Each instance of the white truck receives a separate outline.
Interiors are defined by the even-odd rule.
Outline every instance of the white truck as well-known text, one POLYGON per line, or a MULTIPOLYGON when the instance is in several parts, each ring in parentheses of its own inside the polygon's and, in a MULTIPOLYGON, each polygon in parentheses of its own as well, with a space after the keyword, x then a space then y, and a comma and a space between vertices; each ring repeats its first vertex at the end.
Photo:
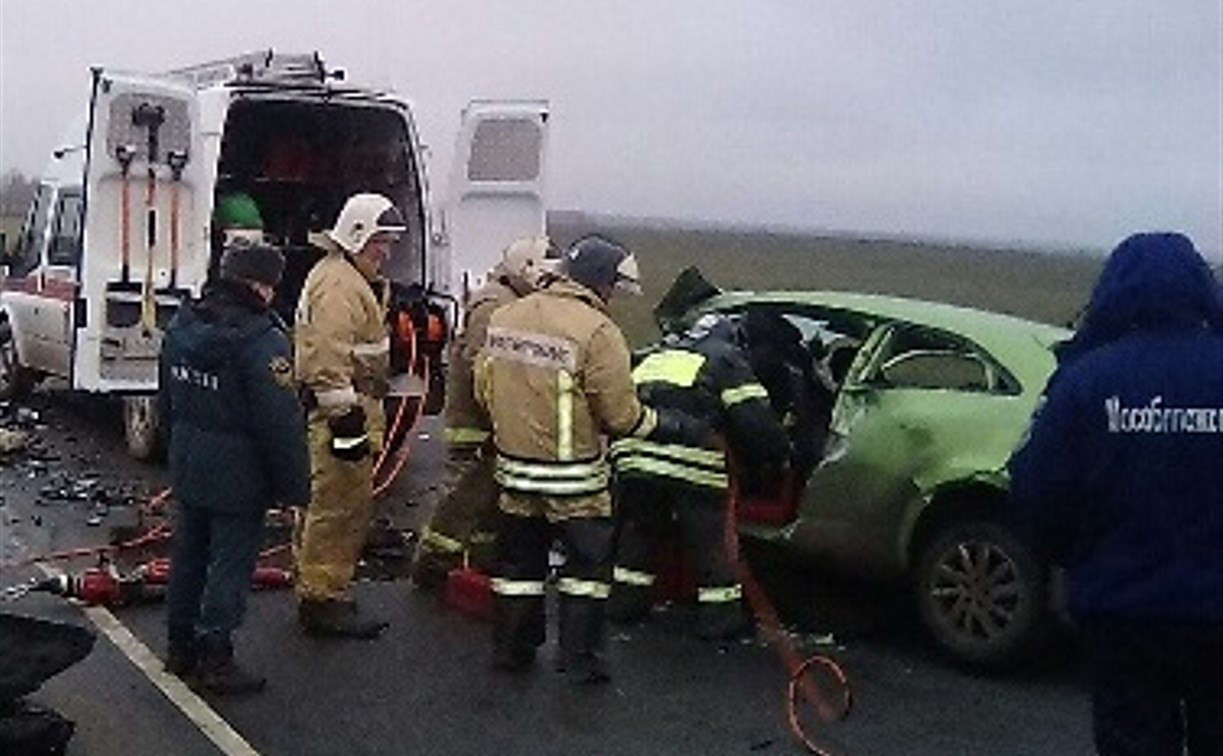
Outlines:
MULTIPOLYGON (((421 292, 454 323, 464 294, 497 261, 501 248, 521 235, 545 233, 544 183, 548 109, 545 101, 474 101, 463 111, 445 201, 433 205, 425 170, 425 149, 419 140, 409 104, 390 93, 344 83, 343 72, 327 68, 318 54, 278 54, 268 50, 152 76, 93 68, 88 110, 49 164, 19 237, 0 274, 0 399, 15 397, 46 376, 61 377, 72 390, 122 396, 128 452, 139 459, 153 455, 160 440, 155 398, 161 332, 183 299, 198 294, 218 262, 221 236, 210 220, 218 196, 244 192, 258 203, 265 231, 286 253, 286 272, 273 305, 290 317, 306 273, 321 253, 309 237, 330 227, 345 199, 356 191, 375 191, 392 198, 409 226, 383 270, 392 280, 421 292)), ((421 344, 434 352, 432 366, 440 367, 441 344, 421 344)))

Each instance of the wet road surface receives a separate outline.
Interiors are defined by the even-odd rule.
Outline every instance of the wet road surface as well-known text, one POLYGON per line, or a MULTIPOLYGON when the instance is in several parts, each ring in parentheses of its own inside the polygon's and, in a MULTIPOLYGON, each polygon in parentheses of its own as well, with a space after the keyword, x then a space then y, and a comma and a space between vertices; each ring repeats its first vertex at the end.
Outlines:
MULTIPOLYGON (((802 754, 787 732, 784 704, 785 676, 776 654, 758 639, 722 646, 690 638, 686 607, 664 608, 641 626, 613 629, 610 647, 613 683, 595 688, 573 688, 551 669, 555 640, 550 638, 535 669, 520 677, 494 673, 488 668, 489 626, 447 609, 397 576, 402 566, 392 559, 369 564, 357 595, 365 608, 392 621, 390 629, 377 641, 337 643, 306 638, 297 631, 291 591, 256 592, 238 642, 238 658, 270 678, 266 692, 244 699, 198 698, 161 673, 155 658, 164 651, 164 609, 157 604, 86 610, 50 595, 30 595, 0 609, 102 627, 96 648, 84 661, 49 681, 33 698, 77 722, 77 731, 68 752, 74 756, 117 756, 121 754, 284 754, 293 756, 367 754, 802 754)), ((804 622, 794 633, 801 652, 831 654, 850 676, 856 705, 848 721, 824 726, 807 713, 808 731, 833 754, 1029 755, 1091 753, 1088 711, 1071 647, 1056 647, 1034 667, 1003 677, 973 676, 932 656, 901 597, 810 573, 778 570, 779 560, 760 558, 762 578, 787 618, 804 622)), ((137 507, 122 498, 145 499, 165 485, 166 470, 125 459, 116 415, 95 403, 53 395, 34 398, 39 453, 1 460, 0 563, 105 540, 109 527, 134 523, 137 507), (113 503, 99 508, 96 496, 48 498, 62 482, 94 481, 113 503)), ((412 528, 426 508, 425 482, 441 456, 429 421, 413 432, 412 459, 384 502, 384 513, 396 527, 412 528)), ((35 573, 30 567, 0 571, 0 586, 10 585, 35 573)), ((59 566, 77 570, 89 563, 80 560, 59 566)))

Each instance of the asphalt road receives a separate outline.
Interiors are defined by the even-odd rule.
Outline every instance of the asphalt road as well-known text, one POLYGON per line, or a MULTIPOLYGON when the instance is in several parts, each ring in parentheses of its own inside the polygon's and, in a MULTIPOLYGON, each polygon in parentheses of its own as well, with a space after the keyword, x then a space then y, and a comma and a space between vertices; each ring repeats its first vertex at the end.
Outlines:
MULTIPOLYGON (((616 754, 802 754, 788 733, 784 706, 785 676, 776 653, 759 638, 724 647, 689 637, 686 607, 661 608, 647 624, 613 630, 610 648, 615 680, 607 687, 574 689, 551 669, 555 640, 546 645, 539 666, 524 676, 506 676, 488 670, 488 625, 446 609, 402 579, 395 559, 370 564, 357 593, 362 604, 393 623, 380 640, 364 643, 321 642, 297 632, 291 592, 255 593, 238 644, 238 656, 270 678, 266 692, 245 699, 199 699, 164 675, 149 653, 162 654, 164 609, 156 604, 90 611, 53 596, 33 595, 0 605, 0 609, 93 626, 100 636, 90 657, 47 682, 32 698, 77 722, 71 756, 238 754, 332 755, 385 754, 616 754)), ((800 652, 828 652, 848 673, 856 704, 847 721, 825 725, 806 711, 808 733, 832 754, 1026 755, 1091 753, 1089 713, 1072 644, 1061 642, 1028 668, 1006 676, 978 676, 953 668, 931 654, 902 598, 885 591, 791 568, 758 554, 757 568, 792 627, 800 652)), ((104 542, 111 527, 135 524, 137 505, 166 484, 165 469, 131 462, 123 454, 118 415, 104 404, 43 392, 26 406, 34 410, 35 453, 0 458, 0 565, 53 550, 104 542)), ((427 507, 429 471, 438 464, 440 451, 427 421, 412 433, 412 460, 383 501, 385 514, 396 527, 412 528, 427 507)), ((0 588, 37 574, 31 566, 0 570, 0 588)), ((16 407, 0 407, 0 420, 13 420, 16 407)), ((71 571, 89 565, 79 560, 56 565, 71 571)))

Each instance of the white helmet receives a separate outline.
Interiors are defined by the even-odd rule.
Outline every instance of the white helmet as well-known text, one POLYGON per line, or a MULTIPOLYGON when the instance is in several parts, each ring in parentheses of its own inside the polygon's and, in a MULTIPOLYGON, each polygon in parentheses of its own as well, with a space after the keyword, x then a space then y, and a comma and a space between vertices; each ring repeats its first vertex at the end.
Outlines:
POLYGON ((541 276, 554 270, 559 260, 560 252, 547 236, 531 236, 518 239, 503 250, 501 265, 507 274, 518 277, 535 285, 541 276))
POLYGON ((328 238, 346 252, 350 254, 358 254, 373 235, 380 233, 403 233, 407 229, 402 216, 389 199, 382 195, 374 193, 359 193, 349 197, 339 215, 333 228, 325 232, 328 238))

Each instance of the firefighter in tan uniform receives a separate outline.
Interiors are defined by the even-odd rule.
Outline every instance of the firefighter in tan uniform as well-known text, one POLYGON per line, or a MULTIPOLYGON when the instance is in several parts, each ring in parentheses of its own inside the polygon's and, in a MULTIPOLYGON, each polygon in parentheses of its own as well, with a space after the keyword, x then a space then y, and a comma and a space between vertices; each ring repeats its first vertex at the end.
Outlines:
POLYGON ((447 371, 446 404, 444 409, 446 458, 439 503, 422 532, 413 567, 413 579, 421 588, 432 589, 443 583, 448 572, 468 559, 471 565, 486 571, 492 566, 498 490, 493 474, 494 460, 489 419, 474 397, 472 369, 476 355, 483 344, 491 314, 503 305, 533 292, 555 261, 553 253, 556 249, 545 236, 520 238, 503 251, 502 260, 489 271, 487 283, 471 294, 466 304, 463 329, 455 341, 447 371))
POLYGON ((494 311, 476 366, 476 397, 490 414, 496 451, 495 476, 501 488, 495 576, 494 667, 515 672, 529 667, 546 636, 544 594, 549 550, 554 537, 561 539, 567 556, 558 579, 560 666, 575 684, 609 680, 601 655, 605 604, 610 588, 613 529, 604 436, 654 437, 675 425, 671 416, 662 418, 639 402, 631 377, 629 351, 622 333, 606 313, 606 302, 615 290, 639 291, 636 261, 626 249, 602 237, 584 237, 567 250, 561 262, 561 275, 545 279, 539 291, 494 311))
POLYGON ((375 291, 387 291, 379 272, 399 234, 405 230, 403 219, 388 199, 378 194, 355 194, 347 200, 333 228, 325 233, 326 256, 310 270, 300 295, 294 328, 296 375, 303 388, 308 415, 312 487, 310 504, 295 533, 296 591, 299 602, 299 623, 307 634, 335 637, 375 638, 387 623, 361 616, 348 592, 373 513, 372 461, 382 445, 385 426, 382 401, 387 392, 389 368, 389 339, 385 321, 386 305, 375 291))

